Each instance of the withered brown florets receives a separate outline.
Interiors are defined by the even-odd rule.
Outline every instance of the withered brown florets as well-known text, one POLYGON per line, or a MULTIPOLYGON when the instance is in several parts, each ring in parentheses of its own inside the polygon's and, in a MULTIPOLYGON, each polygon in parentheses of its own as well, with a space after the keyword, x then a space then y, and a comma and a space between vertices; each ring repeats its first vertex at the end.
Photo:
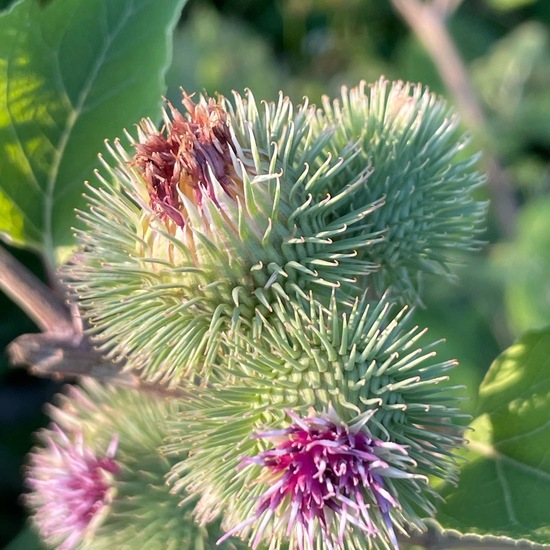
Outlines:
POLYGON ((183 104, 189 113, 186 117, 169 103, 170 118, 160 132, 152 133, 146 125, 142 126, 146 135, 146 142, 136 144, 136 152, 132 164, 139 168, 147 185, 151 206, 165 221, 168 217, 180 227, 186 226, 186 214, 183 196, 200 208, 205 195, 217 203, 214 186, 216 181, 232 200, 239 194, 242 184, 235 171, 230 149, 232 146, 227 113, 221 101, 217 101, 212 98, 195 103, 190 96, 184 93, 183 104))

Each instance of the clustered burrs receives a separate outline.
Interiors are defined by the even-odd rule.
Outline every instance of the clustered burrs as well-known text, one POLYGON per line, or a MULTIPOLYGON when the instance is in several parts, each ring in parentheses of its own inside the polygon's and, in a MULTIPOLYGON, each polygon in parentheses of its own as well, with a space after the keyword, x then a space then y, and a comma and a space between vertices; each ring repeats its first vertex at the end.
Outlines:
POLYGON ((42 538, 67 548, 131 547, 144 530, 148 548, 224 547, 314 550, 398 549, 398 537, 424 527, 424 520, 434 515, 436 494, 429 477, 456 482, 455 450, 462 445, 463 418, 449 387, 443 384, 454 361, 436 361, 432 343, 423 345, 425 331, 411 325, 407 306, 421 301, 423 275, 449 276, 458 251, 475 249, 486 205, 472 196, 482 179, 464 149, 466 140, 444 102, 420 86, 383 81, 343 91, 340 99, 323 101, 319 109, 305 102, 297 106, 281 95, 276 103, 258 103, 250 92, 232 99, 183 96, 184 113, 167 103, 162 129, 143 119, 135 136, 106 145, 110 154, 95 186, 89 186, 89 208, 80 214, 85 227, 78 231, 79 249, 63 273, 94 340, 107 357, 141 377, 144 383, 164 385, 173 397, 91 385, 71 390, 51 415, 55 426, 44 433, 30 460, 28 502, 42 538), (65 515, 64 508, 44 504, 55 493, 66 508, 84 495, 78 527, 52 529, 52 518, 65 515))

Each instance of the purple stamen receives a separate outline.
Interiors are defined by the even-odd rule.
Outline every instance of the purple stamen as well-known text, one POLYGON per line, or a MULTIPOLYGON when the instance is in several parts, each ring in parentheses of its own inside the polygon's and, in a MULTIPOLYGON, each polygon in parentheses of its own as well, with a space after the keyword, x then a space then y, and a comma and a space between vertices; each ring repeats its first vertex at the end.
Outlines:
POLYGON ((259 498, 255 514, 234 528, 219 541, 225 540, 230 534, 243 533, 252 523, 257 525, 251 547, 256 549, 264 538, 271 537, 276 526, 283 526, 284 535, 294 541, 299 549, 313 550, 315 537, 321 535, 328 548, 343 549, 347 530, 354 528, 361 530, 370 538, 382 537, 397 550, 398 546, 391 515, 392 509, 399 509, 399 505, 385 482, 386 472, 392 477, 414 478, 419 476, 398 468, 413 465, 404 447, 374 438, 367 430, 365 417, 355 426, 347 426, 336 418, 334 412, 317 417, 300 417, 292 412, 286 411, 292 422, 286 429, 267 430, 252 437, 270 442, 273 446, 253 457, 241 458, 245 467, 260 466, 265 469, 260 482, 272 479, 272 483, 259 498), (273 520, 274 526, 271 530, 267 527, 273 520))
POLYGON ((71 550, 77 546, 90 526, 110 502, 110 494, 114 481, 113 476, 117 474, 120 468, 114 457, 118 443, 118 437, 113 437, 104 456, 98 456, 91 449, 84 445, 81 432, 76 435, 73 443, 57 425, 53 425, 51 431, 47 432, 46 447, 37 449, 31 455, 27 483, 32 492, 27 497, 27 503, 34 511, 35 522, 41 534, 46 540, 55 541, 56 546, 63 550, 71 550))

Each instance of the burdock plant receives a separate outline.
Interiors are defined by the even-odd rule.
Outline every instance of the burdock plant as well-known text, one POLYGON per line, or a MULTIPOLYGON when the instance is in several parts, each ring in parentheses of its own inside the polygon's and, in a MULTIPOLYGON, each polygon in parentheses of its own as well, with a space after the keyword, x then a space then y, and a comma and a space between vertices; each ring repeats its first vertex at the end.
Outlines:
POLYGON ((419 289, 415 283, 425 272, 448 273, 457 251, 474 248, 485 205, 472 199, 472 191, 482 181, 471 158, 463 158, 464 138, 459 132, 457 119, 430 92, 397 83, 390 87, 382 79, 367 92, 363 86, 343 94, 342 101, 318 109, 305 103, 296 107, 282 95, 277 103, 258 104, 250 92, 245 99, 235 93, 234 105, 224 98, 184 98, 187 117, 168 104, 160 131, 150 120, 141 121, 135 137, 107 146, 115 164, 105 162, 106 174, 99 176, 104 185, 90 188, 90 209, 80 215, 88 226, 80 232, 81 249, 66 273, 82 311, 109 357, 115 360, 131 357, 126 368, 139 369, 145 379, 175 385, 193 373, 208 376, 219 358, 222 336, 238 329, 250 331, 261 315, 268 315, 276 298, 291 301, 310 292, 326 303, 335 292, 339 301, 350 304, 369 288, 376 298, 388 290, 404 303, 419 289))
MULTIPOLYGON (((154 394, 147 394, 127 388, 104 387, 88 379, 81 388, 67 387, 56 405, 47 409, 53 423, 38 434, 38 444, 29 455, 27 481, 30 491, 26 499, 38 532, 49 546, 66 550, 83 547, 100 549, 121 548, 212 548, 222 534, 218 521, 206 526, 198 526, 192 519, 193 501, 181 507, 179 498, 171 493, 164 479, 174 462, 162 454, 161 449, 167 431, 167 420, 173 413, 175 403, 154 394)), ((220 547, 226 550, 234 550, 246 546, 232 539, 220 547)))
POLYGON ((383 81, 343 91, 341 98, 315 106, 305 102, 296 106, 282 94, 276 103, 257 102, 251 92, 228 99, 183 95, 182 107, 166 103, 161 128, 146 118, 122 139, 110 143, 97 183, 88 186, 89 206, 78 214, 85 224, 78 232, 79 247, 62 274, 92 338, 105 357, 140 379, 142 390, 106 390, 95 385, 73 392, 52 415, 57 427, 45 433, 30 460, 28 502, 43 537, 72 546, 134 548, 140 532, 146 534, 146 548, 186 548, 228 544, 275 549, 398 549, 400 537, 425 527, 425 519, 433 516, 438 495, 431 482, 437 477, 451 483, 457 481, 456 450, 462 446, 464 423, 451 389, 444 383, 454 360, 439 360, 424 331, 413 325, 410 307, 421 301, 423 277, 450 276, 459 251, 475 249, 485 206, 472 196, 482 179, 467 152, 457 120, 442 101, 421 86, 383 81), (65 527, 51 526, 66 515, 65 527), (81 498, 82 509, 70 505, 81 498))
POLYGON ((326 308, 311 297, 309 301, 297 299, 289 304, 276 304, 271 318, 262 320, 261 331, 249 337, 240 335, 228 345, 224 376, 193 392, 174 419, 166 450, 171 455, 185 457, 173 467, 169 479, 176 491, 197 496, 196 516, 205 523, 222 513, 229 533, 244 536, 255 549, 262 541, 277 549, 289 539, 291 548, 361 548, 370 545, 380 548, 397 548, 397 533, 405 534, 408 528, 423 529, 422 517, 433 515, 435 493, 428 482, 428 475, 456 482, 456 464, 452 453, 462 443, 459 412, 441 384, 454 361, 435 362, 433 350, 417 347, 421 332, 408 324, 404 310, 394 312, 384 299, 373 307, 364 297, 346 311, 334 298, 326 308))

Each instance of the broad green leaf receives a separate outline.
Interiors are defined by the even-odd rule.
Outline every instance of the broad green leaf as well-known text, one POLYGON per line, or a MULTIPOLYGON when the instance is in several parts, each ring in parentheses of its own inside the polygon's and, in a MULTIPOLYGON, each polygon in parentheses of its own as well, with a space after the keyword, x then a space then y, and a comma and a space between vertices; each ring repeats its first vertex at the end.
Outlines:
POLYGON ((41 251, 51 263, 58 248, 73 245, 71 226, 75 223, 74 209, 83 206, 83 181, 91 177, 105 138, 113 139, 144 116, 159 116, 160 97, 165 88, 164 77, 171 55, 171 35, 186 0, 53 0, 45 4, 34 0, 22 0, 0 16, 0 232, 7 241, 41 251))
POLYGON ((444 486, 442 493, 446 500, 437 517, 441 527, 469 534, 501 536, 517 540, 523 539, 545 546, 550 545, 550 329, 528 333, 496 359, 487 374, 480 388, 479 415, 474 422, 458 488, 444 486))

